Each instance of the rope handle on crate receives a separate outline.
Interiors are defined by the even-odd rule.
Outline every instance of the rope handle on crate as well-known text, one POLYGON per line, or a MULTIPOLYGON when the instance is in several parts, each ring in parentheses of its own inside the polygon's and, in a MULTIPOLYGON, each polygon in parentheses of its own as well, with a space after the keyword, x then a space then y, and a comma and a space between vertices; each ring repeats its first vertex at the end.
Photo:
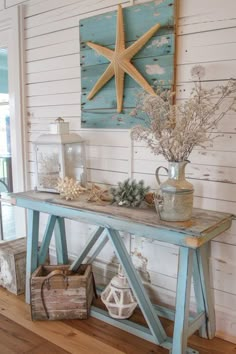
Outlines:
MULTIPOLYGON (((44 292, 44 286, 46 282, 47 284, 47 289, 50 290, 50 282, 49 282, 52 277, 58 276, 62 276, 64 279, 65 286, 65 290, 67 290, 69 284, 68 280, 68 276, 74 274, 76 274, 76 272, 71 270, 60 270, 58 269, 51 272, 47 275, 42 283, 41 288, 41 297, 44 310, 48 319, 49 319, 49 314, 45 303, 44 292)), ((92 272, 92 276, 93 290, 96 298, 98 297, 97 294, 95 281, 93 273, 92 272)))

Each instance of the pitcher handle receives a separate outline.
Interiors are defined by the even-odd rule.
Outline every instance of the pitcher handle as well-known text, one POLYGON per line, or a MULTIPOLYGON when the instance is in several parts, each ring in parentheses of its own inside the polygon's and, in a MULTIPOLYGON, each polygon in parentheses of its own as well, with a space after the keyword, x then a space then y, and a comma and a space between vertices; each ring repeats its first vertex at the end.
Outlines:
POLYGON ((159 185, 161 184, 161 182, 159 176, 159 172, 161 168, 165 169, 165 170, 167 173, 168 175, 168 169, 167 168, 163 166, 159 166, 156 170, 155 175, 156 175, 156 179, 159 185))

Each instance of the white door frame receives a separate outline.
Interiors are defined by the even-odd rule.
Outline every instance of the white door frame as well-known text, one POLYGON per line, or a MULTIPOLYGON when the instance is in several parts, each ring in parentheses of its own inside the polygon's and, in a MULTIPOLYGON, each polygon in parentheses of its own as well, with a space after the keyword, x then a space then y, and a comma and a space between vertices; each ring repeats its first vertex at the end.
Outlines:
MULTIPOLYGON (((8 49, 9 96, 10 100, 11 133, 11 140, 13 167, 13 185, 15 193, 16 192, 25 190, 25 158, 24 143, 26 135, 25 134, 25 126, 23 117, 24 109, 23 105, 24 103, 23 91, 24 86, 23 59, 23 41, 21 36, 23 35, 22 17, 22 8, 18 6, 2 11, 0 13, 0 36, 3 37, 7 35, 8 39, 7 45, 8 49)), ((1 42, 0 46, 2 46, 1 42)))
MULTIPOLYGON (((10 113, 10 122, 11 144, 12 157, 13 185, 14 192, 19 192, 25 190, 26 186, 26 150, 24 142, 27 142, 26 125, 24 122, 25 109, 24 86, 24 42, 23 35, 24 31, 23 26, 23 10, 22 6, 16 6, 9 9, 2 10, 0 13, 0 47, 7 47, 8 51, 8 81, 9 91, 10 113)), ((26 219, 21 211, 17 211, 16 224, 17 234, 21 234, 18 236, 24 236, 26 228, 25 223, 21 221, 26 219)))

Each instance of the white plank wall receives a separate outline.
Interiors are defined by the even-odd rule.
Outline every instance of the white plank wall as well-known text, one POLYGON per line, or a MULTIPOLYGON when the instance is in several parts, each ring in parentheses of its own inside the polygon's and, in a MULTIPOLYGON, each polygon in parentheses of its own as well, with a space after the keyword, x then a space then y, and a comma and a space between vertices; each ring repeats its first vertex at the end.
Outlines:
MULTIPOLYGON (((29 177, 33 187, 34 181, 34 171, 32 142, 41 133, 47 131, 49 122, 61 115, 70 122, 73 131, 80 131, 80 96, 79 19, 91 16, 116 9, 118 2, 128 7, 131 1, 125 0, 4 0, 0 0, 0 10, 20 4, 24 4, 25 22, 25 43, 27 112, 28 136, 27 144, 29 148, 28 165, 29 177)), ((192 86, 190 72, 193 65, 200 63, 205 66, 207 73, 205 79, 208 87, 236 76, 236 20, 233 16, 236 12, 236 0, 179 0, 180 5, 178 23, 177 54, 177 92, 179 100, 187 98, 192 86)), ((228 114, 220 124, 221 137, 214 141, 214 145, 204 150, 195 150, 190 157, 191 163, 187 168, 187 174, 195 189, 195 205, 203 208, 236 213, 236 114, 228 114)), ((129 176, 145 180, 152 188, 156 188, 154 173, 157 166, 167 164, 162 157, 155 157, 141 144, 131 143, 128 131, 84 130, 79 132, 89 141, 87 146, 89 180, 101 184, 112 185, 129 176)), ((236 342, 236 221, 232 228, 212 242, 210 261, 212 277, 212 287, 215 299, 218 336, 236 342)), ((178 256, 178 248, 156 242, 152 243, 132 237, 131 250, 141 253, 139 260, 134 262, 142 271, 142 275, 148 274, 151 282, 152 296, 174 305, 176 281, 176 268, 178 256)), ((108 245, 102 252, 96 264, 97 280, 104 282, 113 275, 115 268, 111 266, 115 261, 112 248, 108 245)), ((94 227, 84 225, 78 239, 75 223, 67 221, 68 240, 72 258, 85 241, 87 233, 94 227)))

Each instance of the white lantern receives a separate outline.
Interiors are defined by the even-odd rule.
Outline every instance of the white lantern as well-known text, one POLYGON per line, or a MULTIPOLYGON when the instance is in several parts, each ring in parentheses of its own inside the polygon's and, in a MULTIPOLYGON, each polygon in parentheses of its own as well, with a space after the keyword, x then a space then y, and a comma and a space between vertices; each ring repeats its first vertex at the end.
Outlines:
POLYGON ((50 133, 39 136, 39 138, 34 142, 35 148, 36 174, 36 188, 40 191, 57 192, 56 187, 59 177, 63 178, 66 176, 74 179, 80 182, 82 186, 86 186, 87 181, 86 172, 86 161, 85 142, 78 134, 70 133, 69 130, 69 123, 60 118, 58 118, 55 122, 50 124, 50 133))
POLYGON ((119 271, 117 275, 113 278, 105 289, 101 294, 101 299, 106 306, 111 317, 119 319, 125 319, 129 318, 132 314, 137 305, 136 301, 129 286, 128 281, 123 272, 120 266, 119 271))

